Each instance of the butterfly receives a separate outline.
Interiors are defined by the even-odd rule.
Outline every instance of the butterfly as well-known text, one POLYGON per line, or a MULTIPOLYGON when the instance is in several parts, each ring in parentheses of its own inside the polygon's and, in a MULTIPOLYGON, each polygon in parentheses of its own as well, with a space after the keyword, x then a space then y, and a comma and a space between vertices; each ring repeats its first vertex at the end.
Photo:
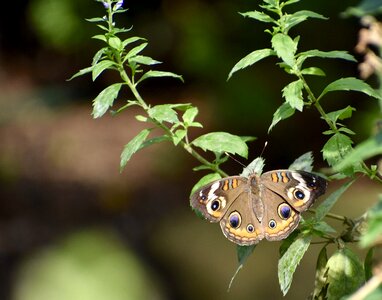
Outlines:
POLYGON ((239 245, 251 245, 256 244, 264 238, 270 241, 284 240, 299 224, 301 212, 306 211, 318 197, 325 193, 327 186, 326 180, 321 177, 311 173, 303 171, 281 170, 274 170, 259 175, 255 173, 251 174, 247 177, 241 176, 233 176, 220 179, 208 184, 193 193, 190 199, 191 206, 205 218, 211 222, 219 222, 223 233, 227 239, 239 245))

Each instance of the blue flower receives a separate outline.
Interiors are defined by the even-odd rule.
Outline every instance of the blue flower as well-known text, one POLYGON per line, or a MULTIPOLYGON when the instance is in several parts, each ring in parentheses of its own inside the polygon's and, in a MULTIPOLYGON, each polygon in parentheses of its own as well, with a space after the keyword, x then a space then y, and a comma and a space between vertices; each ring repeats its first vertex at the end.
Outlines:
POLYGON ((106 10, 107 9, 109 8, 109 3, 104 1, 105 2, 102 2, 106 10))
POLYGON ((113 9, 115 10, 113 11, 115 11, 121 8, 123 4, 123 0, 119 0, 115 5, 113 9))

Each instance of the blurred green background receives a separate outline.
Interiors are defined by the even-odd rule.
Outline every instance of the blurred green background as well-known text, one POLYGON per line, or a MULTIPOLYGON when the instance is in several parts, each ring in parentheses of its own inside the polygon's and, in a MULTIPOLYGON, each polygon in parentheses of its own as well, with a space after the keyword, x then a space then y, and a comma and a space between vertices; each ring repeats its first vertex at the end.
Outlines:
MULTIPOLYGON (((78 70, 88 66, 101 43, 89 38, 97 33, 96 28, 83 19, 103 15, 103 6, 95 1, 57 0, 3 2, 0 36, 0 299, 24 300, 101 299, 281 299, 277 278, 278 243, 262 242, 237 277, 229 294, 226 289, 237 266, 235 246, 224 238, 218 225, 209 224, 196 217, 189 207, 188 196, 193 185, 203 174, 190 171, 198 163, 184 152, 168 144, 156 145, 135 155, 123 173, 119 174, 119 156, 123 147, 143 126, 133 118, 137 112, 132 109, 116 117, 107 116, 96 120, 91 119, 91 100, 105 87, 117 78, 110 72, 92 84, 90 76, 66 82, 78 70)), ((325 140, 321 133, 326 128, 315 111, 307 111, 281 123, 268 135, 267 130, 275 110, 282 103, 280 89, 292 79, 274 66, 275 60, 269 59, 235 75, 230 81, 226 81, 229 71, 238 60, 253 50, 268 47, 269 42, 263 24, 242 17, 237 13, 256 9, 260 1, 238 0, 178 0, 127 1, 128 11, 116 20, 125 27, 133 26, 131 33, 149 39, 146 54, 165 63, 158 68, 184 75, 185 84, 169 79, 150 80, 140 88, 148 103, 191 102, 200 108, 200 120, 206 128, 195 131, 195 136, 212 131, 227 131, 234 134, 258 136, 258 140, 251 144, 249 161, 260 154, 265 140, 269 143, 263 155, 266 159, 266 169, 285 168, 299 155, 314 149, 317 167, 324 166, 319 152, 325 140)), ((295 9, 310 9, 329 17, 328 21, 311 20, 293 30, 293 34, 301 35, 301 49, 346 50, 353 54, 360 26, 357 18, 341 18, 340 13, 350 6, 357 5, 358 1, 307 0, 295 5, 295 9)), ((352 103, 358 109, 348 127, 359 133, 354 140, 361 140, 369 136, 378 108, 377 103, 359 94, 337 93, 323 105, 330 111, 352 103)), ((359 180, 336 206, 334 212, 351 217, 358 216, 377 199, 380 188, 365 180, 359 180)), ((305 299, 314 286, 314 268, 319 246, 311 246, 296 273, 290 292, 284 299, 305 299)), ((317 64, 329 74, 326 78, 312 79, 312 88, 318 90, 338 77, 357 76, 357 64, 339 61, 317 60, 317 64)), ((229 174, 238 174, 242 166, 231 160, 224 168, 229 174)), ((332 182, 329 192, 340 184, 332 182)), ((121 104, 127 93, 116 103, 121 104)))

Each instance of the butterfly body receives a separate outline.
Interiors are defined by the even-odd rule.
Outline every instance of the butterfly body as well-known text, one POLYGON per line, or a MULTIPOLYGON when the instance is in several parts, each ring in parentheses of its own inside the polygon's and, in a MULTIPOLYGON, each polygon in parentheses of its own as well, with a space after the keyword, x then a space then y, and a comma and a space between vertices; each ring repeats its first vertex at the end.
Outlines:
POLYGON ((224 235, 231 241, 240 245, 251 245, 257 243, 264 238, 271 241, 284 239, 298 226, 300 219, 300 213, 308 209, 318 197, 326 192, 327 182, 319 176, 303 171, 275 170, 260 175, 252 174, 248 177, 240 176, 227 177, 213 182, 196 191, 191 197, 191 206, 202 214, 204 218, 212 222, 219 222, 224 235))

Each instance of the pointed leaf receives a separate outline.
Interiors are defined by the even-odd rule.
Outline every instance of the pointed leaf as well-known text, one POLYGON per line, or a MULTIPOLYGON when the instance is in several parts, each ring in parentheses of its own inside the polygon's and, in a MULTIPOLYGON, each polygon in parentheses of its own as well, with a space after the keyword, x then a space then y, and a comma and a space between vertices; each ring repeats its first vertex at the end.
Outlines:
POLYGON ((171 139, 171 138, 165 135, 161 136, 154 137, 150 139, 145 140, 141 145, 139 149, 139 150, 150 146, 154 144, 160 143, 166 141, 170 141, 171 139))
POLYGON ((338 119, 341 120, 343 120, 352 116, 352 112, 356 110, 356 109, 350 106, 348 106, 344 108, 339 110, 328 113, 327 112, 327 117, 334 123, 336 123, 338 119))
POLYGON ((311 151, 310 151, 306 153, 297 158, 289 167, 288 169, 293 170, 300 170, 308 172, 311 172, 313 168, 313 156, 311 151))
POLYGON ((282 92, 283 96, 292 108, 302 111, 303 109, 304 104, 302 92, 303 87, 303 83, 301 80, 297 80, 288 84, 288 85, 283 88, 282 92))
POLYGON ((307 10, 302 10, 297 12, 290 15, 285 15, 285 21, 284 19, 285 24, 285 28, 286 32, 290 30, 291 28, 308 19, 308 18, 327 19, 327 18, 320 14, 307 10))
POLYGON ((257 245, 243 246, 237 245, 237 255, 239 263, 239 265, 236 270, 230 281, 228 288, 228 291, 230 291, 232 285, 234 280, 244 265, 244 264, 248 258, 253 252, 257 245))
POLYGON ((319 221, 323 219, 326 215, 332 208, 337 201, 348 188, 353 184, 354 180, 347 182, 340 187, 340 188, 336 190, 320 204, 316 210, 315 217, 316 220, 319 221))
POLYGON ((179 79, 183 82, 183 79, 181 75, 177 75, 177 74, 171 72, 161 71, 153 71, 151 70, 147 72, 137 81, 137 84, 144 80, 148 78, 157 77, 171 77, 179 79))
POLYGON ((252 11, 241 13, 240 13, 242 16, 247 17, 258 20, 258 21, 268 23, 275 23, 275 20, 271 17, 263 12, 258 11, 254 10, 256 11, 252 11))
POLYGON ((322 69, 315 67, 308 67, 310 68, 306 68, 302 70, 301 69, 301 73, 304 75, 323 76, 325 76, 326 75, 324 71, 322 69))
POLYGON ((276 52, 278 57, 282 59, 284 63, 291 67, 295 64, 295 60, 294 55, 296 53, 297 49, 297 42, 295 42, 292 38, 285 34, 279 33, 278 33, 272 37, 272 46, 273 48, 276 52))
POLYGON ((252 174, 256 173, 257 174, 261 174, 263 170, 263 168, 265 164, 265 160, 261 157, 257 157, 249 164, 244 168, 242 174, 241 172, 240 176, 248 177, 252 174))
POLYGON ((114 101, 117 97, 122 85, 122 83, 117 83, 111 85, 103 90, 93 101, 93 110, 92 114, 94 118, 98 118, 104 115, 104 114, 108 109, 108 108, 112 106, 114 101))
POLYGON ((305 236, 307 237, 302 237, 295 240, 284 254, 279 260, 278 267, 278 275, 280 287, 283 294, 285 296, 289 289, 291 285, 294 273, 303 256, 307 250, 310 244, 311 240, 311 236, 305 236))
POLYGON ((149 116, 154 119, 160 122, 164 122, 175 123, 179 121, 177 115, 176 111, 173 109, 171 104, 165 104, 161 105, 157 105, 149 109, 148 112, 149 116))
POLYGON ((298 59, 297 60, 299 65, 302 65, 304 61, 308 58, 316 57, 319 58, 325 58, 342 59, 355 62, 357 61, 352 55, 345 51, 331 51, 327 52, 318 50, 314 49, 316 50, 310 50, 297 54, 298 59))
POLYGON ((237 154, 247 159, 248 152, 248 148, 245 142, 238 136, 234 135, 224 132, 213 132, 201 136, 195 139, 191 144, 204 150, 205 151, 209 151, 221 153, 227 152, 233 154, 237 154))
POLYGON ((196 107, 189 107, 184 113, 182 117, 183 120, 186 125, 188 126, 193 123, 194 120, 198 113, 198 108, 196 107))
POLYGON ((93 66, 92 66, 82 69, 76 73, 71 77, 67 80, 69 81, 75 78, 91 72, 92 72, 93 68, 93 66))
POLYGON ((140 55, 136 55, 129 59, 129 62, 133 61, 139 64, 146 65, 152 65, 159 64, 162 62, 152 59, 151 57, 140 55))
POLYGON ((137 41, 141 40, 145 40, 144 38, 138 37, 134 36, 136 37, 131 37, 127 39, 123 40, 122 45, 123 43, 123 48, 124 48, 128 45, 137 41))
POLYGON ((143 43, 139 45, 130 50, 126 55, 126 59, 127 57, 128 59, 134 56, 135 56, 141 52, 148 44, 149 43, 143 43))
POLYGON ((351 145, 353 143, 351 139, 347 136, 341 133, 336 133, 327 141, 322 150, 324 159, 332 166, 336 164, 346 156, 352 149, 351 145))
POLYGON ((243 58, 237 63, 235 65, 230 72, 227 80, 229 80, 233 74, 239 70, 243 69, 250 66, 259 61, 269 56, 275 55, 275 52, 271 49, 259 49, 261 50, 256 50, 252 52, 243 58))
POLYGON ((268 130, 269 133, 275 125, 282 120, 286 119, 290 117, 295 113, 295 109, 291 107, 289 103, 285 102, 276 110, 276 111, 273 116, 272 124, 270 126, 268 130))
POLYGON ((125 145, 123 150, 121 154, 120 169, 121 173, 127 163, 130 159, 132 155, 142 148, 142 145, 146 139, 150 132, 150 130, 148 129, 144 129, 127 144, 125 145))
POLYGON ((105 70, 108 69, 113 69, 111 68, 114 64, 114 62, 109 60, 103 60, 94 65, 92 72, 92 80, 95 81, 98 76, 105 70))
POLYGON ((108 41, 109 46, 117 50, 119 50, 119 51, 123 49, 123 45, 121 40, 117 37, 115 36, 113 36, 109 38, 108 41))
POLYGON ((382 97, 380 93, 379 93, 366 83, 363 81, 359 79, 351 77, 347 77, 349 78, 342 78, 335 81, 331 83, 327 86, 325 88, 321 94, 318 99, 320 99, 326 94, 329 92, 336 91, 356 91, 364 93, 370 96, 378 99, 382 99, 382 97))
POLYGON ((178 145, 181 140, 186 136, 187 132, 185 129, 179 129, 175 131, 173 139, 173 142, 175 146, 178 145))

